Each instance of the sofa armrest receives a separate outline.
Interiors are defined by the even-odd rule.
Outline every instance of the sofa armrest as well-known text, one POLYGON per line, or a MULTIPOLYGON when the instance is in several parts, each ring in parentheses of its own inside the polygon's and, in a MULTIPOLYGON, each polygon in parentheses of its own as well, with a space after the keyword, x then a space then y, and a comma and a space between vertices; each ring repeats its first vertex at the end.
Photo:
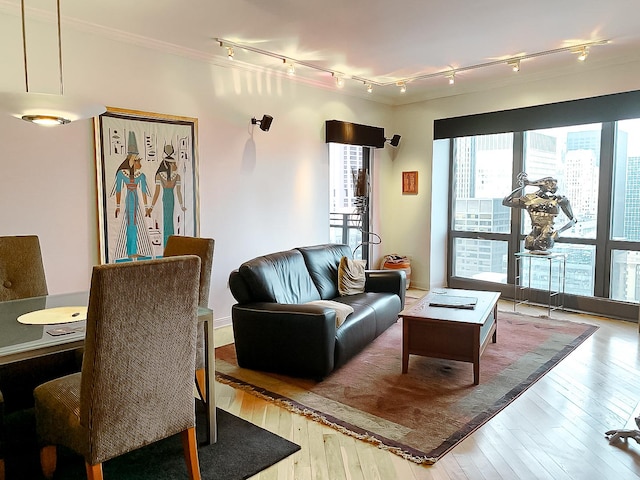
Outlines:
POLYGON ((365 292, 394 293, 399 296, 401 303, 401 308, 404 308, 406 287, 406 274, 404 270, 367 270, 365 273, 366 278, 365 287, 365 292))
POLYGON ((239 366, 252 369, 278 372, 319 379, 323 378, 333 370, 336 332, 336 312, 332 309, 316 305, 265 303, 251 303, 247 304, 237 304, 232 307, 232 318, 236 353, 239 366))

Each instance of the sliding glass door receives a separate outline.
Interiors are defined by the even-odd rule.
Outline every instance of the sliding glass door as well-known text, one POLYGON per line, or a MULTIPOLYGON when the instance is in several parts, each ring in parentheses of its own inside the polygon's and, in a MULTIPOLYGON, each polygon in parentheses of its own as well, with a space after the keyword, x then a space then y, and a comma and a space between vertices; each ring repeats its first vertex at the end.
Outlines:
POLYGON ((348 244, 352 250, 354 258, 369 260, 369 247, 370 184, 369 180, 370 164, 370 148, 360 146, 329 143, 330 213, 329 225, 331 242, 348 244))

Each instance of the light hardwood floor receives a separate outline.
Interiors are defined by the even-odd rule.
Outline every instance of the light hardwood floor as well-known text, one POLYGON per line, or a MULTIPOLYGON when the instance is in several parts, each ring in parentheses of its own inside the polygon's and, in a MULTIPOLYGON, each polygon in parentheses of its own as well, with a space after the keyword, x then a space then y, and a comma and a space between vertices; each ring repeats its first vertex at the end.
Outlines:
MULTIPOLYGON (((640 479, 640 445, 634 441, 616 446, 610 446, 603 432, 615 428, 636 428, 634 418, 640 414, 640 357, 638 324, 598 317, 554 311, 552 317, 594 324, 601 328, 532 387, 432 466, 421 466, 292 413, 242 391, 216 383, 217 406, 301 445, 300 451, 254 476, 252 480, 295 479, 341 480, 384 480, 522 479, 577 480, 640 479)), ((231 328, 216 329, 216 344, 225 344, 232 340, 231 328)), ((544 315, 547 310, 529 306, 519 306, 518 311, 535 315, 544 315)), ((501 300, 499 310, 513 311, 513 303, 501 300)))

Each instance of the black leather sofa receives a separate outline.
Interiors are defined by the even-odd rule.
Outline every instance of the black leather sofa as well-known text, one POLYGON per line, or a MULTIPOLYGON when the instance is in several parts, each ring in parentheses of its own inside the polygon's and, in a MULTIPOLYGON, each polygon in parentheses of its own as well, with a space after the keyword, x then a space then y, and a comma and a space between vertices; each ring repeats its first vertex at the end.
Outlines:
POLYGON ((244 368, 283 373, 290 375, 320 379, 345 363, 394 323, 403 307, 406 288, 406 272, 399 270, 366 270, 365 292, 341 297, 338 290, 338 268, 342 256, 352 257, 350 247, 338 243, 298 248, 259 257, 244 263, 230 274, 229 285, 232 293, 238 303, 232 307, 232 318, 238 364, 244 368), (317 300, 330 300, 350 305, 354 310, 340 327, 336 327, 336 313, 334 309, 306 303, 317 300))

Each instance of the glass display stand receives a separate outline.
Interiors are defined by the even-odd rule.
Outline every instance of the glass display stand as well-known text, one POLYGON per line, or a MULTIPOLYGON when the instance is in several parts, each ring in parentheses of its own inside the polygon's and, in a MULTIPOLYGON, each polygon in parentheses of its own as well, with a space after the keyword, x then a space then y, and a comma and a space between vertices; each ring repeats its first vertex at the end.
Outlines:
POLYGON ((532 289, 547 291, 547 298, 548 316, 550 317, 552 311, 564 308, 565 279, 566 261, 567 254, 550 252, 542 254, 527 252, 516 252, 514 291, 514 312, 519 304, 532 304, 531 297, 532 289))

